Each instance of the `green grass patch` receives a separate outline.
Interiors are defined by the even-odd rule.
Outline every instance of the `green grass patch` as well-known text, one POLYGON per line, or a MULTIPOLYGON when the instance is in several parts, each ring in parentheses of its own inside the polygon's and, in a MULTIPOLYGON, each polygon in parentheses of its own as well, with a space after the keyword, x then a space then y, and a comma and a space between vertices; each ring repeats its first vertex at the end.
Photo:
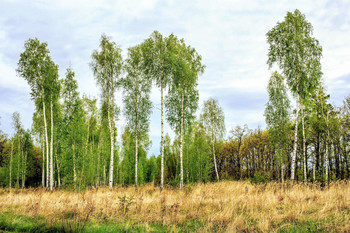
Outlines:
POLYGON ((10 213, 0 214, 0 232, 48 232, 46 233, 54 232, 102 232, 100 233, 108 232, 170 232, 175 230, 177 232, 192 232, 197 230, 200 228, 206 226, 201 221, 193 220, 186 221, 180 224, 173 224, 165 225, 161 223, 138 223, 133 221, 117 222, 110 220, 103 222, 98 222, 90 221, 86 223, 74 221, 70 219, 58 219, 55 221, 51 221, 42 217, 35 218, 27 216, 15 216, 10 213))
POLYGON ((280 227, 278 232, 285 233, 290 233, 309 232, 332 232, 332 229, 330 229, 327 223, 327 222, 312 220, 307 220, 303 221, 298 221, 292 224, 289 224, 283 225, 280 227))

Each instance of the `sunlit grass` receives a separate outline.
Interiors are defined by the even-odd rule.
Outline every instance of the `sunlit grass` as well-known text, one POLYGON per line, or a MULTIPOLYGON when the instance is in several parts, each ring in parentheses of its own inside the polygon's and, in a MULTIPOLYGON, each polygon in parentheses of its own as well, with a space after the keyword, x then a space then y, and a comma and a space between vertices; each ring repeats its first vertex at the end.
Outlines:
MULTIPOLYGON (((139 187, 136 191, 134 187, 114 187, 112 191, 105 187, 78 192, 58 190, 51 192, 47 192, 42 189, 19 189, 10 191, 4 189, 0 190, 0 211, 2 215, 29 217, 34 223, 35 221, 49 225, 65 224, 66 229, 73 226, 88 231, 110 224, 122 226, 124 230, 134 226, 140 227, 141 231, 168 231, 175 230, 205 232, 266 231, 289 231, 293 232, 306 231, 345 232, 350 231, 350 184, 343 182, 331 183, 329 187, 322 188, 318 185, 310 184, 285 184, 273 183, 252 185, 248 182, 223 181, 218 183, 198 184, 191 186, 185 186, 184 190, 172 189, 165 189, 161 192, 150 184, 139 187)), ((3 225, 16 223, 3 223, 3 225)))

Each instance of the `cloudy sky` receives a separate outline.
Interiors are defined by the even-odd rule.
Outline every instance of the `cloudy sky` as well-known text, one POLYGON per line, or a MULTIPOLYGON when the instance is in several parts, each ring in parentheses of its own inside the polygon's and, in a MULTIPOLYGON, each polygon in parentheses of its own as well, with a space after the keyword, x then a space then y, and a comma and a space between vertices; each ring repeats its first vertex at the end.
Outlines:
MULTIPOLYGON (((224 111, 227 131, 238 125, 247 123, 250 128, 265 127, 263 113, 267 99, 266 87, 271 72, 266 64, 267 58, 267 46, 265 34, 278 22, 283 20, 287 12, 299 9, 314 27, 314 35, 319 41, 323 48, 322 68, 328 93, 331 94, 331 103, 340 106, 344 97, 350 94, 350 2, 345 0, 315 1, 275 1, 267 0, 245 1, 188 1, 184 0, 168 1, 147 0, 143 1, 134 0, 122 1, 70 0, 54 1, 40 0, 34 1, 1 0, 0 8, 0 129, 11 136, 13 132, 11 124, 11 116, 14 111, 20 112, 24 128, 30 128, 34 105, 30 99, 30 89, 26 82, 17 76, 15 70, 26 39, 36 37, 43 42, 47 42, 53 60, 60 66, 60 77, 64 77, 65 70, 70 64, 75 71, 80 93, 84 93, 91 97, 99 97, 99 92, 89 66, 91 52, 98 47, 100 36, 104 33, 112 38, 122 49, 125 58, 127 48, 142 42, 156 29, 166 36, 172 33, 183 39, 202 55, 203 62, 206 66, 205 72, 199 79, 200 104, 211 96, 217 98, 224 111)), ((154 88, 152 94, 154 106, 151 122, 150 136, 153 144, 149 154, 158 154, 160 138, 160 91, 154 88)), ((117 122, 118 129, 124 129, 124 118, 117 122)), ((121 105, 121 94, 117 94, 117 104, 121 105)), ((170 128, 166 125, 166 131, 173 135, 170 128)))

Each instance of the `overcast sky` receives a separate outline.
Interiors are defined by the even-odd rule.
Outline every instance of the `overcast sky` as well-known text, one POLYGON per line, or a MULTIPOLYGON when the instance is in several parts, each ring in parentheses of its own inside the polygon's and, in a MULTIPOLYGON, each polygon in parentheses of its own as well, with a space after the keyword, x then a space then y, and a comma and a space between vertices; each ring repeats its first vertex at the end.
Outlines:
MULTIPOLYGON (((268 80, 272 71, 268 70, 266 34, 278 22, 283 21, 287 11, 300 10, 314 27, 314 35, 319 41, 323 48, 322 69, 327 90, 331 97, 331 103, 340 106, 344 97, 350 94, 350 1, 305 1, 273 1, 269 0, 245 1, 188 1, 184 0, 168 1, 149 0, 145 1, 132 0, 124 1, 91 0, 31 1, 1 0, 0 8, 0 129, 12 137, 11 115, 15 111, 19 111, 25 128, 31 128, 34 105, 30 98, 30 89, 25 80, 16 76, 16 69, 20 54, 24 48, 24 43, 27 39, 36 37, 43 42, 47 42, 53 61, 59 65, 60 78, 64 77, 66 68, 71 64, 79 84, 79 91, 91 97, 99 97, 99 91, 89 66, 91 52, 98 47, 101 34, 105 33, 122 48, 124 59, 128 47, 141 43, 156 29, 165 36, 173 33, 180 38, 184 38, 186 43, 194 47, 201 56, 206 67, 204 74, 199 79, 200 106, 209 97, 216 97, 224 111, 227 131, 238 125, 248 124, 250 128, 265 127, 263 112, 268 98, 266 90, 268 80)), ((149 153, 159 155, 160 131, 160 94, 158 89, 154 88, 152 94, 154 106, 151 122, 150 137, 153 143, 149 153)), ((117 124, 119 134, 124 128, 124 117, 117 124)), ((121 90, 117 92, 117 104, 121 106, 121 90)), ((166 132, 173 136, 171 129, 166 125, 166 132)))

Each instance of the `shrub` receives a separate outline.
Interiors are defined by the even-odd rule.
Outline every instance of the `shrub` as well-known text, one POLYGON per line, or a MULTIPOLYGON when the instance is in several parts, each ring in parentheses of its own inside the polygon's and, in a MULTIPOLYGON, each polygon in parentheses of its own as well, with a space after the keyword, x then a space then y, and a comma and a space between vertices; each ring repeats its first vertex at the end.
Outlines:
POLYGON ((253 177, 249 179, 251 180, 250 181, 252 184, 265 183, 267 182, 267 178, 259 172, 255 172, 253 177))

